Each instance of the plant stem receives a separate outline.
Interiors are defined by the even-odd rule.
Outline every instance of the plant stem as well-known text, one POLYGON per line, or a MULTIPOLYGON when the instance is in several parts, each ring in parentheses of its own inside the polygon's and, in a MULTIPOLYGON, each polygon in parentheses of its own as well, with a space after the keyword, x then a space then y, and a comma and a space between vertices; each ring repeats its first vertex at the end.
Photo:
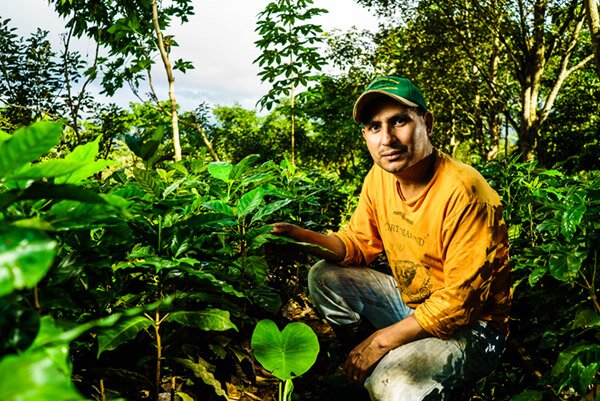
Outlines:
POLYGON ((100 379, 100 385, 101 399, 102 401, 106 401, 105 391, 104 386, 104 380, 102 379, 100 379))
POLYGON ((38 312, 41 310, 41 306, 39 300, 39 292, 38 287, 36 284, 34 287, 34 305, 35 307, 38 312))
POLYGON ((155 384, 156 394, 156 400, 159 401, 160 388, 161 380, 161 366, 162 350, 161 339, 159 329, 160 331, 160 322, 161 324, 160 313, 158 308, 155 315, 155 330, 157 349, 156 372, 155 384))

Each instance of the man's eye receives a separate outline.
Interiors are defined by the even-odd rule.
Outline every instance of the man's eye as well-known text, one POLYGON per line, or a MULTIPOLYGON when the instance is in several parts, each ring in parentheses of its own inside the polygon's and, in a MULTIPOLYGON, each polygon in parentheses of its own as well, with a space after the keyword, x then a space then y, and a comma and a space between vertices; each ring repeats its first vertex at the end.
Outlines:
POLYGON ((376 131, 380 129, 380 125, 378 124, 372 124, 368 126, 368 130, 371 131, 376 131))
POLYGON ((402 125, 403 125, 409 120, 405 117, 398 117, 394 119, 393 124, 397 126, 402 125))

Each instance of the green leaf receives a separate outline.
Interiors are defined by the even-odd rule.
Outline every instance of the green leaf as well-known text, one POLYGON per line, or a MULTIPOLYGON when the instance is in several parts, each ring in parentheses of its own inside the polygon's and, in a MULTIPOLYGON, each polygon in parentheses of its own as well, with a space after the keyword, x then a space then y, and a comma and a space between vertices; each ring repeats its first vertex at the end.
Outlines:
POLYGON ((260 159, 260 155, 252 154, 245 157, 233 167, 228 177, 233 181, 238 179, 242 177, 253 165, 256 161, 260 159))
POLYGON ((0 354, 22 352, 28 348, 36 337, 40 327, 40 317, 38 312, 21 302, 8 301, 8 297, 0 298, 0 333, 3 333, 0 337, 0 354))
POLYGON ((213 372, 215 367, 211 365, 202 358, 198 357, 198 362, 195 362, 189 359, 177 358, 173 358, 174 360, 192 371, 194 375, 202 380, 206 384, 212 387, 217 395, 229 400, 226 393, 222 388, 220 382, 215 378, 213 372))
POLYGON ((238 258, 235 263, 243 271, 257 283, 263 283, 265 280, 268 273, 268 266, 266 261, 264 257, 253 255, 255 256, 246 256, 238 258))
POLYGON ((49 178, 58 177, 70 174, 79 169, 85 166, 85 164, 81 162, 76 162, 60 159, 53 159, 32 165, 19 171, 15 174, 8 175, 6 179, 15 180, 35 180, 43 178, 49 178))
POLYGON ((84 333, 95 327, 106 328, 115 326, 117 323, 121 323, 128 320, 132 317, 139 317, 140 313, 154 311, 161 307, 167 307, 171 305, 173 298, 168 297, 153 303, 139 307, 127 309, 127 310, 81 324, 65 331, 60 330, 55 326, 51 317, 47 316, 42 317, 40 330, 35 340, 30 349, 47 347, 49 345, 53 345, 69 343, 84 333))
POLYGON ((0 361, 0 372, 5 373, 0 376, 0 399, 4 401, 31 401, 82 400, 86 399, 77 392, 70 379, 70 371, 64 371, 63 367, 67 365, 67 361, 69 357, 69 349, 66 344, 53 347, 31 351, 16 355, 8 355, 0 361))
POLYGON ((549 271, 552 276, 556 279, 560 281, 569 281, 568 267, 567 262, 567 255, 563 254, 551 254, 548 261, 549 271))
POLYGON ((36 160, 59 143, 62 130, 62 124, 44 121, 40 121, 29 126, 18 129, 11 138, 0 143, 0 178, 4 177, 12 171, 16 171, 29 162, 36 160))
POLYGON ((511 401, 541 401, 543 398, 543 393, 539 391, 535 390, 525 390, 525 391, 521 393, 516 396, 511 398, 511 401))
POLYGON ((77 184, 82 182, 93 175, 100 172, 104 170, 108 167, 114 164, 116 162, 105 160, 97 160, 85 164, 73 172, 64 176, 58 177, 54 180, 56 184, 77 184))
POLYGON ((573 328, 600 328, 600 315, 594 311, 590 309, 584 309, 577 312, 576 316, 572 324, 573 328))
POLYGON ((237 290, 230 284, 224 281, 217 278, 212 274, 204 271, 200 271, 190 268, 184 266, 180 266, 181 269, 185 271, 189 274, 196 277, 209 282, 210 284, 219 289, 224 293, 231 294, 239 298, 246 297, 243 293, 237 290))
POLYGON ((278 313, 282 305, 282 302, 280 297, 276 290, 266 285, 261 285, 263 286, 254 287, 246 290, 246 294, 253 302, 272 314, 278 313))
POLYGON ((221 200, 210 200, 212 201, 205 202, 203 205, 209 209, 210 209, 220 213, 219 214, 222 218, 223 214, 227 216, 234 217, 235 215, 234 209, 230 207, 225 201, 221 200))
POLYGON ((150 171, 138 168, 133 168, 133 174, 140 187, 145 192, 150 195, 154 198, 159 198, 162 193, 158 180, 154 177, 150 171))
POLYGON ((595 362, 600 360, 600 345, 592 344, 579 344, 568 348, 560 353, 555 364, 552 369, 551 373, 552 377, 563 382, 569 382, 568 378, 569 374, 572 370, 572 365, 578 360, 585 359, 591 362, 595 362))
POLYGON ((101 227, 105 225, 117 224, 124 217, 122 212, 110 204, 84 203, 67 200, 64 200, 54 205, 47 213, 47 217, 55 229, 59 231, 66 230, 92 229, 101 227))
POLYGON ((208 165, 208 171, 211 176, 222 181, 226 182, 230 182, 230 174, 233 168, 232 164, 228 162, 213 162, 208 165))
POLYGON ((252 217, 251 222, 252 223, 262 220, 262 219, 271 215, 277 211, 284 207, 292 201, 289 199, 284 199, 286 200, 281 200, 270 203, 264 207, 260 208, 252 217))
POLYGON ((108 202, 96 192, 79 187, 71 184, 57 185, 45 182, 33 182, 28 188, 23 191, 15 190, 0 195, 6 195, 5 197, 0 196, 0 209, 1 209, 19 200, 35 200, 42 199, 65 200, 73 200, 86 203, 99 203, 104 204, 108 202))
POLYGON ((254 189, 240 197, 237 204, 237 213, 239 217, 243 217, 249 214, 259 207, 264 200, 265 190, 261 187, 254 189))
POLYGON ((574 385, 576 390, 581 396, 585 396, 587 394, 588 390, 600 368, 600 362, 594 362, 586 366, 583 363, 580 359, 577 359, 571 368, 570 375, 571 381, 574 385))
POLYGON ((266 319, 259 322, 255 328, 251 340, 251 344, 256 358, 261 364, 266 369, 282 380, 288 380, 301 375, 310 369, 316 360, 319 350, 319 345, 317 337, 313 330, 306 324, 299 322, 289 323, 281 333, 275 323, 271 320, 266 319))
POLYGON ((51 266, 56 253, 56 242, 52 240, 44 233, 39 231, 10 226, 0 222, 0 296, 4 296, 16 290, 33 287, 43 278, 51 266))
POLYGON ((136 316, 131 318, 121 321, 113 327, 102 330, 98 335, 98 357, 105 351, 113 350, 117 348, 122 344, 136 337, 139 332, 146 329, 154 324, 154 322, 146 317, 142 316, 136 316))
POLYGON ((543 276, 547 273, 548 269, 546 265, 537 265, 533 270, 528 277, 529 285, 533 287, 543 276))
POLYGON ((217 309, 208 309, 204 311, 179 311, 170 313, 166 319, 168 321, 173 321, 185 326, 194 327, 207 331, 223 331, 231 329, 238 331, 237 327, 231 321, 229 311, 217 309))

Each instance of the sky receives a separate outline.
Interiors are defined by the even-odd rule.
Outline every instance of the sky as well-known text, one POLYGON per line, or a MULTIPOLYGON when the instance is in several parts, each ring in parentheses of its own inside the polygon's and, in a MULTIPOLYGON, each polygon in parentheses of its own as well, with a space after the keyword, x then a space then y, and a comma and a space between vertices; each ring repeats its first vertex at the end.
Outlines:
MULTIPOLYGON (((170 27, 164 34, 173 34, 180 47, 171 50, 171 61, 181 58, 192 62, 195 68, 184 73, 175 72, 175 95, 182 110, 193 110, 202 102, 207 102, 211 105, 231 106, 237 103, 246 108, 254 109, 257 101, 270 90, 268 84, 261 84, 258 74, 259 68, 252 63, 260 53, 253 43, 260 37, 254 32, 258 14, 268 4, 270 0, 194 0, 195 14, 184 25, 170 27)), ((64 21, 59 18, 46 0, 0 0, 0 19, 11 18, 11 27, 16 27, 18 35, 26 37, 39 27, 50 32, 48 37, 57 53, 60 49, 60 35, 65 32, 64 21)), ((378 21, 368 10, 359 6, 352 0, 315 0, 313 5, 330 11, 310 22, 320 24, 326 32, 336 29, 345 31, 353 27, 374 30, 378 21)), ((154 85, 161 99, 168 100, 168 90, 162 64, 157 57, 157 67, 153 71, 154 85)), ((95 93, 99 101, 116 103, 124 107, 131 101, 137 101, 129 87, 124 87, 111 100, 95 93)), ((94 43, 88 39, 78 42, 76 49, 84 55, 93 55, 94 43)), ((148 92, 147 86, 142 86, 140 92, 148 92)), ((90 88, 94 93, 99 91, 98 86, 90 88)))

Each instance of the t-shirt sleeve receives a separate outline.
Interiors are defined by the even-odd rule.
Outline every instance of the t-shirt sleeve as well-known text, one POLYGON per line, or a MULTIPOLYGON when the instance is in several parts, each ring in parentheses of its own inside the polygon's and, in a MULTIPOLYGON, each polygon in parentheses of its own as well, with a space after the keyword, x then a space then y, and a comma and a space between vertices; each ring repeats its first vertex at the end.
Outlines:
POLYGON ((352 265, 368 265, 383 251, 383 247, 381 237, 377 226, 377 216, 370 192, 373 170, 367 176, 363 185, 357 207, 352 215, 348 225, 342 230, 333 234, 340 238, 344 244, 346 249, 346 254, 344 259, 340 264, 345 266, 352 265))
POLYGON ((478 318, 489 296, 491 283, 496 271, 508 260, 508 240, 501 207, 477 202, 469 204, 449 218, 444 225, 442 239, 444 279, 444 288, 437 291, 415 309, 415 317, 424 329, 433 335, 442 338, 447 338, 457 329, 471 323, 478 318))

